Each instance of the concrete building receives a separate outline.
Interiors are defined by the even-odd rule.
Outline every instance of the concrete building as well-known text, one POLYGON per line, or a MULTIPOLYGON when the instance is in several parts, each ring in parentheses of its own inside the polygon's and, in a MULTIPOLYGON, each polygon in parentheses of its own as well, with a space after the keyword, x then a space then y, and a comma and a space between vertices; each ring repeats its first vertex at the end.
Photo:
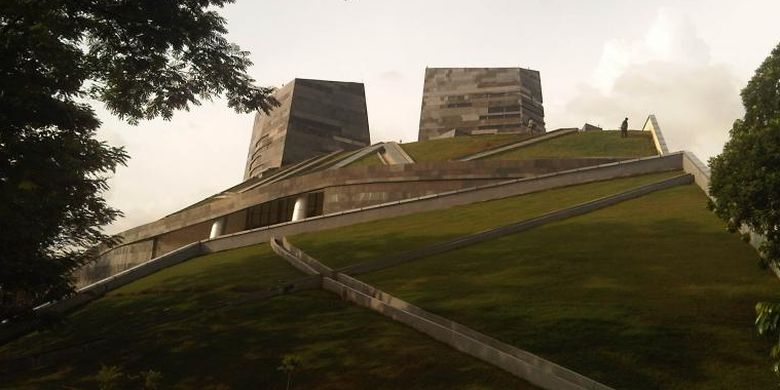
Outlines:
POLYGON ((538 71, 520 68, 426 68, 418 140, 423 140, 468 135, 506 133, 521 133, 540 134, 545 132, 544 114, 540 76, 538 71))
MULTIPOLYGON (((272 237, 288 236, 346 225, 370 220, 401 216, 397 210, 409 208, 417 212, 456 205, 446 202, 461 197, 471 202, 487 200, 481 197, 471 197, 470 190, 479 188, 497 198, 517 195, 501 188, 516 186, 538 191, 535 177, 561 186, 610 178, 680 169, 690 170, 696 164, 684 163, 683 154, 669 154, 656 119, 651 115, 643 127, 650 132, 658 154, 668 159, 644 159, 634 160, 630 157, 574 157, 515 159, 478 159, 458 161, 419 161, 411 163, 389 159, 380 165, 340 164, 344 161, 355 162, 354 156, 362 152, 313 157, 300 164, 284 167, 262 177, 254 176, 238 184, 155 221, 121 232, 121 245, 111 249, 103 248, 100 260, 81 268, 74 276, 80 286, 85 286, 201 241, 210 240, 256 244, 272 237), (624 163, 635 164, 639 170, 627 169, 624 163), (606 172, 607 178, 596 172, 606 172)), ((566 136, 578 130, 573 128, 568 131, 551 132, 540 139, 566 136)), ((377 149, 375 145, 364 148, 375 154, 377 149)))
POLYGON ((255 119, 247 160, 244 179, 258 176, 267 170, 299 162, 315 156, 341 150, 353 150, 369 145, 370 139, 364 85, 360 83, 301 79, 296 78, 276 91, 274 95, 281 105, 268 114, 258 113, 255 119))

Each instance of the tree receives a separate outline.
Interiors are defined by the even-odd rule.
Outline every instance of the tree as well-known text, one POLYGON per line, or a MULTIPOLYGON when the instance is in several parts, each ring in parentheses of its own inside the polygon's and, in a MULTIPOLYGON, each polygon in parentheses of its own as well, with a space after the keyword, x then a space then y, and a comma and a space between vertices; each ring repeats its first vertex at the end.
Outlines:
POLYGON ((109 206, 101 196, 107 188, 106 178, 129 158, 124 150, 96 140, 94 135, 100 124, 89 102, 103 102, 110 112, 135 125, 139 120, 159 117, 170 119, 175 110, 188 109, 202 100, 224 95, 229 106, 240 112, 259 110, 267 112, 279 104, 270 96, 271 88, 257 87, 246 71, 251 64, 246 52, 226 40, 225 21, 216 11, 233 0, 7 0, 0 3, 0 320, 28 312, 35 305, 65 296, 73 291, 70 272, 96 257, 95 247, 100 244, 111 245, 117 241, 104 234, 101 228, 122 214, 109 206))
MULTIPOLYGON (((711 172, 710 194, 715 198, 709 204, 716 214, 727 222, 730 231, 735 232, 747 228, 765 238, 759 248, 763 264, 775 268, 780 267, 780 45, 778 45, 756 71, 754 76, 740 94, 746 111, 743 119, 735 121, 730 132, 731 138, 725 146, 722 154, 710 160, 711 172)), ((776 374, 780 374, 780 303, 760 303, 756 305, 757 316, 756 325, 760 333, 776 339, 771 355, 775 361, 773 369, 776 374)))

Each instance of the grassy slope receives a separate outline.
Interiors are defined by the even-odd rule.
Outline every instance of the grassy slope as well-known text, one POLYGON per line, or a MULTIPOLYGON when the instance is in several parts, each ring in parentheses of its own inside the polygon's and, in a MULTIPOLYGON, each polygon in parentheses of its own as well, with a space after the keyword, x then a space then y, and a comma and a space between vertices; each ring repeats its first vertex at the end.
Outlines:
POLYGON ((463 136, 401 144, 402 148, 410 155, 415 162, 438 161, 445 161, 471 154, 484 150, 520 141, 529 137, 528 135, 506 134, 492 135, 463 136))
POLYGON ((346 167, 369 166, 381 166, 385 164, 378 158, 377 153, 371 153, 355 161, 346 167))
POLYGON ((756 251, 725 231, 724 225, 705 209, 705 196, 697 187, 690 185, 669 189, 565 221, 364 276, 360 278, 413 303, 538 354, 618 388, 647 389, 663 388, 676 389, 767 389, 777 386, 767 360, 768 344, 756 335, 753 325, 755 302, 776 298, 778 280, 769 272, 758 268, 756 251))
POLYGON ((520 159, 566 157, 640 157, 657 155, 649 132, 631 131, 628 138, 621 138, 619 131, 594 131, 592 132, 581 132, 569 134, 496 155, 485 158, 489 159, 508 160, 520 159))
POLYGON ((295 236, 290 239, 293 243, 332 267, 338 267, 374 259, 380 256, 412 249, 514 222, 618 192, 680 174, 680 172, 661 173, 567 187, 492 201, 482 202, 445 209, 377 221, 368 222, 340 228, 295 236))
POLYGON ((129 373, 152 369, 162 372, 165 382, 163 388, 245 388, 284 389, 284 375, 276 369, 285 354, 294 353, 303 359, 304 367, 295 377, 295 388, 343 389, 348 388, 531 388, 505 372, 459 353, 414 331, 370 311, 347 304, 322 291, 307 291, 260 301, 247 295, 302 276, 263 245, 202 257, 163 271, 122 288, 76 312, 59 329, 34 333, 0 348, 0 360, 82 344, 88 340, 101 339, 106 340, 91 349, 66 356, 55 365, 0 377, 0 388, 62 388, 69 385, 81 388, 98 388, 93 378, 102 364, 122 366, 129 373), (220 302, 234 302, 227 307, 215 308, 220 302))

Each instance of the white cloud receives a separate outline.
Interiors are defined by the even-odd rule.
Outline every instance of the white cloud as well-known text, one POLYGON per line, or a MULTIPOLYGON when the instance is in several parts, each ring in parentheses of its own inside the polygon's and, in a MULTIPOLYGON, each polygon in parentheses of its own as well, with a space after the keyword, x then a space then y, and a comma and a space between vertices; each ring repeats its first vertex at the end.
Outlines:
POLYGON ((677 14, 669 9, 661 9, 643 38, 632 41, 614 40, 605 43, 601 58, 590 83, 580 86, 577 94, 565 106, 565 116, 575 123, 587 120, 614 129, 625 115, 630 117, 632 128, 640 128, 648 114, 655 113, 672 149, 692 150, 704 159, 719 153, 728 136, 731 123, 742 114, 739 96, 740 80, 728 66, 711 62, 709 46, 700 38, 694 25, 688 18, 677 14))

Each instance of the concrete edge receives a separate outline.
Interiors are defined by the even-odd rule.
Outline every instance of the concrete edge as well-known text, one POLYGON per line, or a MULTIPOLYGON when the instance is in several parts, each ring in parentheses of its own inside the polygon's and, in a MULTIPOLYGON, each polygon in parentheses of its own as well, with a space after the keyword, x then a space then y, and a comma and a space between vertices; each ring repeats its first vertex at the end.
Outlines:
MULTIPOLYGON (((528 352, 502 342, 455 322, 433 314, 367 284, 345 275, 336 274, 329 276, 323 276, 322 288, 338 295, 344 300, 375 311, 425 334, 463 353, 470 355, 511 373, 513 375, 547 389, 592 389, 607 390, 612 388, 528 352)), ((328 267, 315 259, 307 255, 310 261, 318 263, 323 267, 328 267)), ((304 259, 296 259, 303 263, 304 259)), ((304 252, 296 248, 299 253, 304 252)))
MULTIPOLYGON (((689 151, 684 151, 683 160, 683 167, 684 171, 694 176, 696 184, 701 188, 708 198, 713 199, 709 191, 710 179, 711 172, 708 166, 704 163, 693 153, 689 151)), ((749 236, 749 244, 757 250, 761 256, 760 248, 766 239, 764 236, 755 232, 746 226, 743 226, 740 230, 740 232, 749 236)), ((775 275, 780 279, 780 267, 774 264, 770 264, 770 268, 775 275)))
POLYGON ((378 152, 379 150, 384 148, 384 143, 377 143, 377 144, 366 147, 358 151, 327 168, 327 170, 333 170, 345 167, 373 152, 378 152))
POLYGON ((276 238, 272 238, 269 242, 272 249, 272 251, 292 265, 292 266, 305 274, 314 276, 321 274, 311 266, 294 255, 287 250, 278 242, 276 238))
POLYGON ((389 160, 390 165, 405 164, 411 164, 416 163, 411 157, 398 143, 390 141, 385 143, 385 158, 389 160))
POLYGON ((468 161, 475 160, 523 147, 561 136, 577 132, 577 129, 564 129, 562 130, 555 130, 529 139, 506 145, 460 157, 453 159, 455 161, 468 161))
POLYGON ((647 118, 645 123, 642 129, 644 131, 650 131, 653 139, 654 144, 659 155, 663 155, 670 154, 664 137, 662 133, 659 125, 654 114, 650 114, 647 118))

